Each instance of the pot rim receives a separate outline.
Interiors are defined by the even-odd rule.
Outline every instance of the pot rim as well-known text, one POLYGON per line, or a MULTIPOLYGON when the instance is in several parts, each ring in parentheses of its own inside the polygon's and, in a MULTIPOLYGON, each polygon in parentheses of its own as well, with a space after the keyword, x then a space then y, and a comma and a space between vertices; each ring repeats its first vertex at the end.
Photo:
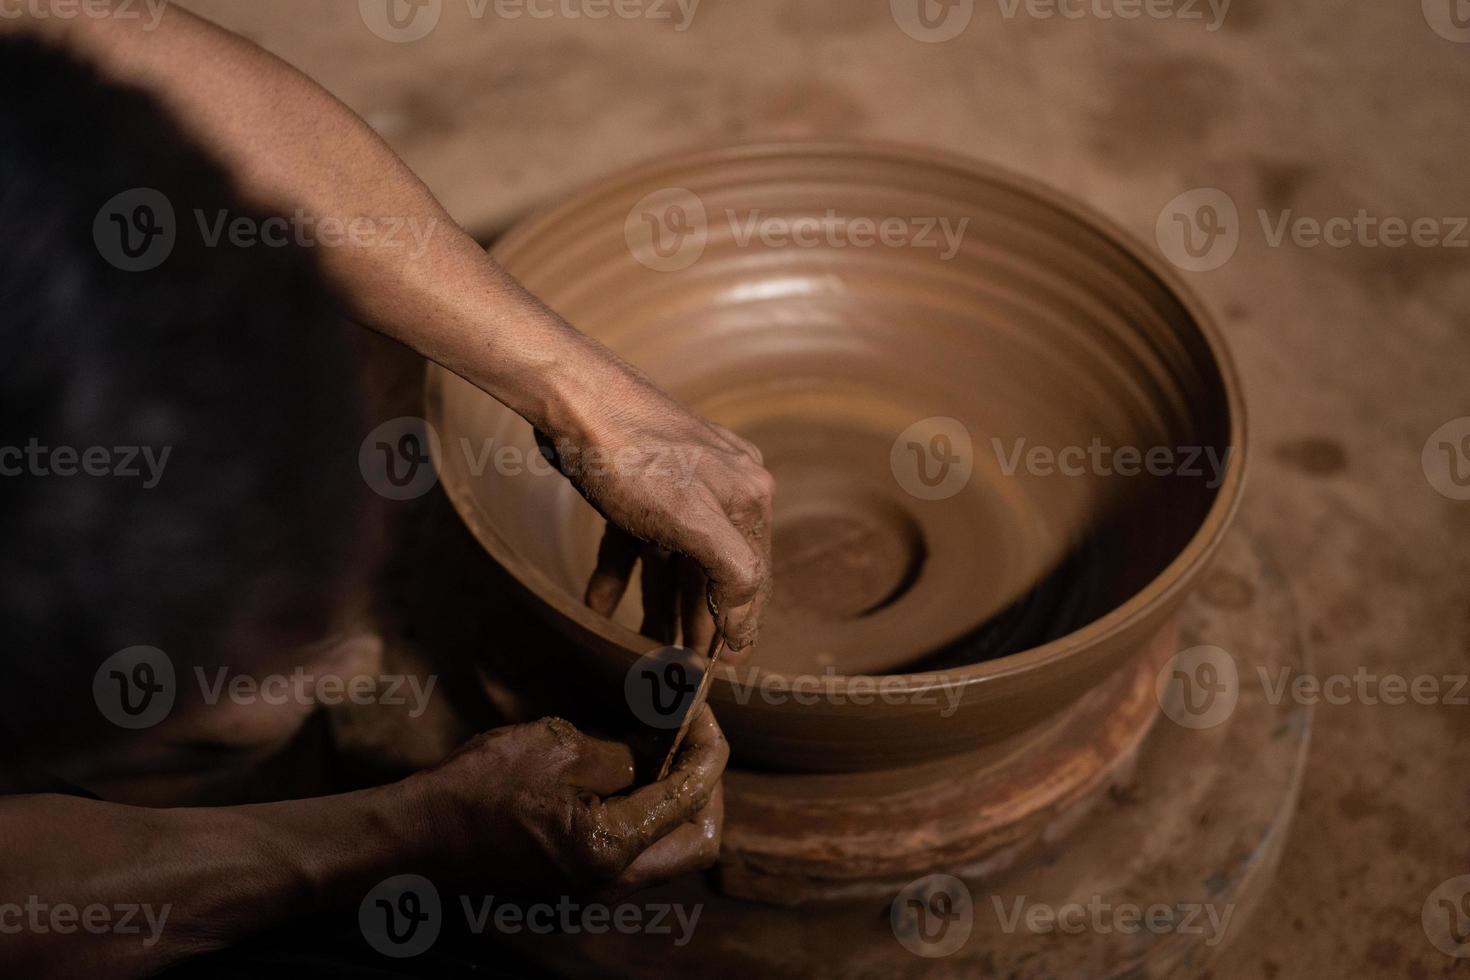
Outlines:
MULTIPOLYGON (((1214 319, 1180 274, 1117 222, 1087 204, 1040 181, 1001 166, 944 149, 886 140, 834 140, 817 138, 738 142, 661 156, 582 184, 554 205, 532 210, 496 241, 488 253, 499 262, 545 227, 633 184, 644 183, 664 172, 684 172, 699 165, 775 156, 867 156, 948 169, 995 184, 1074 218, 1142 268, 1185 310, 1203 340, 1221 380, 1228 417, 1228 456, 1225 475, 1203 520, 1178 555, 1134 595, 1088 624, 1048 643, 983 662, 934 671, 827 675, 820 678, 825 689, 840 690, 850 680, 880 681, 895 694, 916 693, 939 686, 977 686, 1030 673, 1116 639, 1179 599, 1217 549, 1240 504, 1247 466, 1246 411, 1238 370, 1214 319)), ((591 610, 516 555, 467 511, 462 493, 440 476, 457 512, 494 559, 541 602, 609 645, 626 653, 630 663, 662 645, 591 610)), ((439 396, 440 369, 430 361, 425 393, 426 413, 437 426, 442 420, 439 396)), ((793 677, 768 668, 725 666, 720 671, 728 679, 750 671, 778 680, 793 677)))

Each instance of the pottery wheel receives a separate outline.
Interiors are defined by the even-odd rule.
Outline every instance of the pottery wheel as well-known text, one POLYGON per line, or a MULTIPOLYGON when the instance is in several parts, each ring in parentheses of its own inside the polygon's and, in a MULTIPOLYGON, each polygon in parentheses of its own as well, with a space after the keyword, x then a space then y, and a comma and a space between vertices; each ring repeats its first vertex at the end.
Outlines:
POLYGON ((677 902, 704 907, 691 942, 677 947, 666 934, 515 936, 517 948, 559 974, 572 976, 665 977, 735 975, 826 977, 873 976, 973 977, 978 976, 1117 977, 1166 976, 1186 969, 1197 974, 1226 943, 1238 939, 1281 854, 1300 783, 1311 722, 1311 710, 1288 700, 1272 705, 1259 679, 1286 667, 1309 670, 1297 613, 1289 588, 1247 528, 1238 528, 1224 543, 1219 562, 1182 614, 1180 648, 1209 645, 1228 650, 1239 670, 1238 703, 1215 727, 1193 729, 1160 717, 1136 757, 1080 821, 1059 821, 1024 862, 998 870, 994 862, 938 864, 930 871, 956 879, 916 877, 902 886, 886 882, 880 894, 812 902, 793 908, 731 898, 716 891, 708 877, 692 877, 637 896, 639 902, 677 902), (1035 931, 1011 918, 1018 905, 1024 910, 1077 910, 1078 922, 1095 923, 1077 931, 1035 931), (1129 919, 1112 910, 1174 908, 1170 923, 1154 929, 1127 929, 1129 919), (907 910, 916 903, 954 924, 943 936, 907 910))

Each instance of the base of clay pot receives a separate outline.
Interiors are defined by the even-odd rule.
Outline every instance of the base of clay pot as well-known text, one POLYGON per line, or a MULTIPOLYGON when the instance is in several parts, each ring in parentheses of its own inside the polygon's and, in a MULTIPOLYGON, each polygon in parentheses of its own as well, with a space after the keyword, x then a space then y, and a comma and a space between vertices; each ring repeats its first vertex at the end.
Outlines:
MULTIPOLYGON (((713 876, 692 876, 628 899, 645 907, 669 903, 701 907, 697 927, 681 946, 668 933, 520 935, 503 938, 558 975, 645 978, 699 975, 967 977, 977 976, 1144 977, 1199 974, 1226 943, 1238 937, 1269 881, 1282 851, 1302 778, 1312 710, 1288 699, 1273 704, 1256 678, 1310 669, 1290 591, 1247 534, 1239 529, 1227 538, 1217 566, 1180 616, 1178 646, 1213 645, 1228 649, 1239 667, 1239 701, 1226 720, 1198 731, 1158 718, 1128 764, 1089 768, 1106 773, 1100 793, 1084 794, 1049 823, 1027 824, 1027 813, 1039 818, 1046 808, 1002 797, 993 805, 971 801, 980 812, 1020 813, 1013 825, 1020 849, 990 848, 988 857, 940 856, 924 871, 900 881, 884 863, 883 842, 922 838, 922 828, 892 819, 885 834, 874 821, 868 862, 841 876, 834 869, 838 851, 857 840, 852 829, 865 821, 854 801, 833 836, 833 856, 817 855, 814 841, 775 860, 775 835, 748 823, 758 781, 743 773, 731 773, 732 815, 721 872, 713 876), (925 901, 938 890, 949 890, 947 933, 903 914, 916 896, 925 901), (1142 928, 1122 910, 1173 909, 1164 924, 1142 928), (1015 911, 1076 912, 1065 929, 1015 911), (719 887, 761 899, 756 901, 721 893, 719 887)), ((977 815, 933 812, 924 825, 977 815)), ((1098 733, 1099 745, 1123 745, 1111 727, 1098 733)), ((998 818, 985 841, 1000 844, 1006 833, 998 818)), ((1068 771, 1052 773, 1064 785, 1085 786, 1068 771)), ((879 808, 899 805, 899 793, 875 798, 879 808)), ((1052 791, 1043 779, 1029 791, 1040 799, 1052 791)), ((952 777, 970 785, 957 765, 952 777)))
POLYGON ((791 905, 846 896, 885 894, 936 867, 972 867, 992 874, 1016 864, 1046 841, 1059 839, 1085 815, 1110 786, 1124 780, 1160 710, 1154 684, 1160 667, 1177 651, 1178 628, 1171 623, 1135 661, 1036 730, 984 750, 908 767, 848 774, 761 773, 732 769, 725 776, 727 824, 717 876, 719 890, 734 897, 791 905))

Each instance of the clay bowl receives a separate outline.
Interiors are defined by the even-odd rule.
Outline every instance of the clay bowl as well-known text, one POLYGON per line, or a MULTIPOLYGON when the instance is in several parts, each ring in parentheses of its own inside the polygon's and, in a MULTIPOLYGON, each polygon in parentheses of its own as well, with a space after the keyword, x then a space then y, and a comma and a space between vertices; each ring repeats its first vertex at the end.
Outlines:
MULTIPOLYGON (((658 162, 605 180, 516 228, 494 247, 494 257, 563 315, 643 369, 681 401, 757 442, 779 484, 774 531, 776 588, 763 637, 747 668, 721 670, 711 696, 739 760, 746 764, 821 771, 865 770, 994 746, 1013 746, 1137 654, 1165 626, 1209 560, 1235 508, 1243 479, 1243 415, 1239 387, 1215 329, 1173 275, 1106 220, 1046 188, 971 160, 882 144, 787 143, 729 148, 658 162)), ((636 589, 610 621, 579 603, 603 522, 560 477, 485 464, 484 449, 533 454, 531 429, 499 403, 448 372, 430 368, 426 414, 439 433, 441 481, 469 528, 569 642, 568 668, 616 692, 632 663, 657 645, 639 635, 636 589)))

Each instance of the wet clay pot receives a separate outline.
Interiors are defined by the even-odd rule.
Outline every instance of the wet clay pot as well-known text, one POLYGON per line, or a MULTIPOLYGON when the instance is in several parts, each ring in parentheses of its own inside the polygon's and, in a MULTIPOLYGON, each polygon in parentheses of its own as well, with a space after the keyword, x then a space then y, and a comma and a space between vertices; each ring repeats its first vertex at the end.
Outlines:
MULTIPOLYGON (((1022 742, 1139 654, 1164 629, 1215 550, 1242 490, 1244 421, 1239 387, 1214 327, 1170 271, 1106 220, 1043 186, 979 163, 926 150, 867 144, 787 143, 722 149, 654 163, 605 180, 516 228, 494 247, 494 257, 555 309, 642 369, 680 401, 758 443, 778 483, 774 530, 775 596, 750 666, 721 669, 710 695, 738 760, 746 766, 836 772, 886 768, 1022 742)), ((450 373, 431 366, 426 399, 443 485, 470 529, 568 641, 569 669, 618 694, 629 667, 658 644, 639 635, 636 587, 610 621, 580 603, 603 522, 561 477, 494 463, 535 453, 531 428, 496 401, 450 373)))

